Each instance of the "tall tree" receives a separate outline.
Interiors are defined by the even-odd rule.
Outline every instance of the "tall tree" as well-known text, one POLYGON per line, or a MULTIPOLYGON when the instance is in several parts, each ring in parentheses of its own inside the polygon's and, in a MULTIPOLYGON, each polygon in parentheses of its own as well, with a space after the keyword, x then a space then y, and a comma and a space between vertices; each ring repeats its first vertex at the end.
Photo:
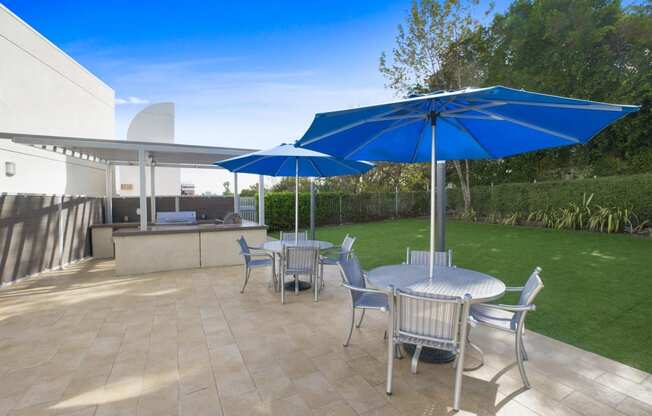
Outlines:
MULTIPOLYGON (((480 43, 472 42, 482 25, 474 16, 473 8, 479 5, 479 0, 415 0, 404 24, 399 25, 396 40, 396 45, 391 54, 391 61, 383 51, 380 58, 380 71, 388 81, 388 87, 403 95, 408 95, 441 90, 454 90, 469 86, 478 85, 483 75, 479 66, 474 47, 480 43)), ((468 160, 452 162, 458 177, 464 201, 465 213, 471 210, 470 173, 471 166, 468 160)), ((490 13, 493 8, 492 3, 484 13, 490 13)))
POLYGON ((616 174, 643 150, 650 152, 652 87, 652 2, 623 8, 619 0, 515 0, 505 14, 495 16, 492 23, 482 35, 485 49, 483 70, 487 84, 497 84, 592 100, 643 105, 642 110, 611 127, 587 145, 539 152, 513 158, 509 163, 518 165, 524 170, 517 175, 519 179, 544 179, 551 173, 561 175, 569 171, 585 172, 589 174, 616 174))

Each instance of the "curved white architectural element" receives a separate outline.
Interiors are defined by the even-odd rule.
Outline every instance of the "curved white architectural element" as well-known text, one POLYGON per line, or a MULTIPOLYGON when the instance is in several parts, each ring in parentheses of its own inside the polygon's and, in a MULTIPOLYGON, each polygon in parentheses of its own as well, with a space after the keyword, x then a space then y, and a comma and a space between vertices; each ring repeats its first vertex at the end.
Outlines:
POLYGON ((150 141, 157 142, 174 143, 175 137, 175 104, 170 102, 152 104, 146 107, 137 114, 130 123, 127 133, 127 140, 140 141, 150 141))
MULTIPOLYGON (((127 135, 127 141, 135 141, 175 143, 175 105, 171 102, 151 104, 135 115, 128 128, 127 135)), ((156 168, 154 186, 157 195, 178 195, 181 189, 180 168, 156 168)), ((118 188, 118 194, 125 196, 139 195, 139 176, 137 167, 127 166, 120 166, 120 184, 118 188)), ((147 187, 146 191, 149 196, 151 192, 151 184, 150 169, 148 169, 146 181, 147 187)))

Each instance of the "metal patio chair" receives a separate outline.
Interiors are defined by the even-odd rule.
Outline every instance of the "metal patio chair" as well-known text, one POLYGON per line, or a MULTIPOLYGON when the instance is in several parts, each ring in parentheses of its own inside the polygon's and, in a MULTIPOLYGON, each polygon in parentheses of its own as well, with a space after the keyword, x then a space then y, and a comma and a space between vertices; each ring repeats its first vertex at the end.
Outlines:
MULTIPOLYGON (((298 294, 299 288, 299 276, 308 276, 312 282, 318 272, 319 246, 284 246, 283 251, 280 282, 282 304, 285 302, 285 276, 289 275, 294 277, 295 287, 295 293, 298 294)), ((313 283, 315 294, 315 301, 318 297, 319 285, 313 283)))
POLYGON ((288 242, 295 241, 295 235, 298 234, 298 240, 302 241, 303 240, 308 240, 307 231, 301 231, 297 233, 293 232, 286 232, 280 231, 280 238, 278 238, 282 241, 286 241, 288 242))
POLYGON ((320 256, 320 272, 319 276, 321 285, 324 286, 324 281, 323 277, 324 273, 324 266, 328 265, 337 266, 339 262, 344 258, 342 257, 348 257, 352 252, 352 247, 356 240, 356 237, 351 237, 348 233, 344 238, 341 246, 333 251, 327 252, 320 256))
POLYGON ((276 279, 275 264, 273 255, 259 248, 249 246, 242 235, 237 241, 241 249, 240 253, 243 257, 244 261, 244 282, 240 293, 243 293, 250 277, 251 270, 271 266, 272 276, 272 283, 275 288, 277 284, 276 279))
MULTIPOLYGON (((426 250, 411 250, 409 246, 406 251, 406 264, 423 265, 428 266, 430 259, 430 252, 426 250)), ((435 251, 435 265, 437 266, 454 267, 452 259, 453 257, 453 253, 450 249, 447 251, 435 251)))
POLYGON ((525 371, 524 363, 528 358, 523 343, 523 339, 525 323, 525 319, 528 313, 537 309, 533 301, 544 286, 539 275, 542 269, 540 267, 536 267, 523 287, 507 287, 505 292, 520 292, 520 297, 517 305, 493 304, 481 304, 471 305, 470 320, 471 325, 482 325, 508 332, 514 334, 515 340, 515 352, 517 363, 521 377, 526 388, 531 387, 525 371))
POLYGON ((361 326, 366 309, 385 311, 386 312, 389 308, 387 293, 379 290, 367 288, 366 285, 363 271, 356 255, 351 253, 347 256, 342 256, 338 264, 343 282, 342 286, 349 289, 352 301, 351 318, 350 329, 346 340, 343 345, 348 347, 352 334, 354 325, 358 328, 361 326), (359 322, 355 325, 355 315, 356 309, 362 310, 359 322))
MULTIPOLYGON (((390 311, 391 333, 388 344, 388 360, 386 393, 391 396, 392 392, 393 364, 396 346, 404 343, 415 344, 418 350, 427 347, 450 351, 456 354, 453 410, 459 410, 460 404, 467 327, 471 298, 468 294, 463 297, 448 297, 395 289, 390 311)), ((416 351, 412 361, 412 368, 415 369, 415 356, 418 362, 416 351)))

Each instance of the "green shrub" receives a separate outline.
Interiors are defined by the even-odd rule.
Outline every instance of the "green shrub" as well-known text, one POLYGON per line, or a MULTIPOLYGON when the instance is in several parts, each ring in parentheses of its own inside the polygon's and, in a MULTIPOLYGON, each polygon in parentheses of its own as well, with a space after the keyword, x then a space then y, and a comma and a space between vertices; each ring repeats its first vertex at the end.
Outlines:
MULTIPOLYGON (((525 216, 536 213, 543 217, 547 217, 545 210, 567 208, 571 202, 581 207, 583 195, 594 195, 590 204, 602 207, 616 207, 633 211, 641 222, 647 221, 652 223, 652 174, 638 174, 640 175, 602 177, 587 179, 530 183, 514 183, 491 186, 477 186, 472 188, 472 206, 479 217, 503 218, 518 212, 525 216)), ((463 202, 459 189, 451 189, 448 193, 448 207, 456 212, 461 213, 463 209, 463 202)), ((537 221, 541 221, 545 219, 530 218, 537 221)))

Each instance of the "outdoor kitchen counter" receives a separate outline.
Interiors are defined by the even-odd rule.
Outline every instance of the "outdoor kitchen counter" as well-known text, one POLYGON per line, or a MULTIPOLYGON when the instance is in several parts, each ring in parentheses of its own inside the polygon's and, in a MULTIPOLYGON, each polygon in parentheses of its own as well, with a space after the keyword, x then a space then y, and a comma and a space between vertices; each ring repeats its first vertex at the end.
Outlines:
POLYGON ((244 221, 243 224, 232 225, 214 224, 180 225, 151 225, 145 230, 134 228, 121 228, 113 232, 115 251, 116 275, 140 274, 152 272, 205 267, 230 266, 242 264, 239 247, 236 240, 243 235, 251 245, 259 245, 267 240, 267 227, 251 222, 244 221))

